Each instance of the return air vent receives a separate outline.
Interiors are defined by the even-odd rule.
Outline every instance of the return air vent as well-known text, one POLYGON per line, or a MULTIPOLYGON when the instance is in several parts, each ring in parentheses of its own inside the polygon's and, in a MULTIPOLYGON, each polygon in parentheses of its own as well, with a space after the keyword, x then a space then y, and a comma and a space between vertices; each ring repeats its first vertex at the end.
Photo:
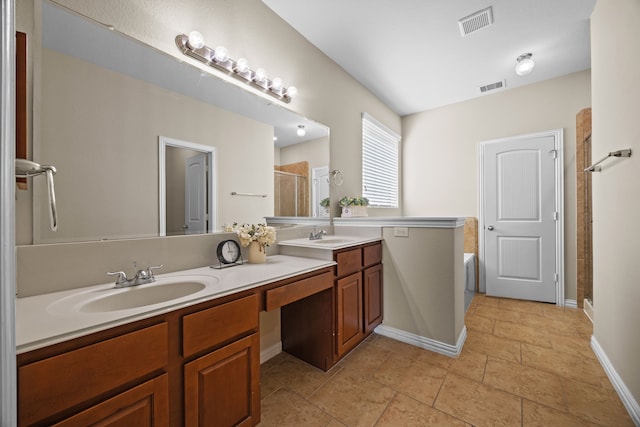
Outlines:
POLYGON ((481 94, 482 93, 486 93, 486 92, 506 87, 506 82, 507 81, 504 80, 483 86, 480 87, 481 94))
POLYGON ((466 36, 483 28, 490 26, 493 22, 492 6, 487 8, 476 12, 463 18, 458 21, 459 26, 462 36, 466 36))

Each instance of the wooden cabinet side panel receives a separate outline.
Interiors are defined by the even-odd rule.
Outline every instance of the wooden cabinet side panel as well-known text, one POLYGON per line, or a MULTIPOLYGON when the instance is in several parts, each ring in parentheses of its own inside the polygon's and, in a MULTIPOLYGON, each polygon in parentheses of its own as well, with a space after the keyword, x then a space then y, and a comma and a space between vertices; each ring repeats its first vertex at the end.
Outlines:
POLYGON ((330 288, 293 303, 283 306, 281 310, 281 323, 282 345, 284 351, 318 368, 326 371, 333 366, 334 343, 334 289, 332 284, 330 288))
POLYGON ((362 297, 362 279, 361 273, 355 273, 337 281, 336 291, 337 295, 337 348, 338 356, 342 356, 361 341, 363 334, 362 321, 363 323, 362 306, 363 302, 362 297))
POLYGON ((223 343, 247 333, 258 329, 259 323, 259 298, 257 293, 249 296, 227 303, 184 316, 183 321, 183 355, 187 357, 196 353, 223 343))
POLYGON ((75 415, 53 425, 55 427, 83 427, 91 425, 97 425, 107 427, 131 426, 150 427, 169 427, 169 420, 168 374, 164 374, 156 378, 131 389, 75 415))
POLYGON ((379 264, 372 267, 365 269, 363 273, 364 316, 364 331, 366 335, 370 334, 382 321, 383 317, 383 284, 382 265, 379 264))
POLYGON ((156 325, 23 366, 18 369, 18 417, 21 425, 28 425, 99 396, 138 378, 166 367, 168 363, 168 329, 167 322, 156 325))
POLYGON ((255 333, 184 365, 185 427, 206 426, 256 425, 260 419, 260 396, 259 335, 255 333))
POLYGON ((342 277, 354 273, 361 270, 362 266, 362 250, 359 248, 341 252, 335 253, 335 259, 337 263, 336 270, 336 277, 342 277))

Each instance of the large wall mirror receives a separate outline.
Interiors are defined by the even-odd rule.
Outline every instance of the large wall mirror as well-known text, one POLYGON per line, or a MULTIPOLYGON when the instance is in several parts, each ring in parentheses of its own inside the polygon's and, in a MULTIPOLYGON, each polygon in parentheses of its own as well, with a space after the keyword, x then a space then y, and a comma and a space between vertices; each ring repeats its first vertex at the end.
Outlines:
MULTIPOLYGON (((41 180, 32 180, 33 205, 18 205, 17 220, 33 219, 32 236, 17 235, 18 244, 71 242, 187 234, 189 228, 169 224, 170 212, 180 211, 167 197, 162 210, 159 137, 164 137, 215 150, 215 201, 203 232, 215 232, 234 222, 257 221, 266 216, 325 216, 319 202, 328 196, 329 130, 326 126, 300 116, 270 100, 246 91, 195 66, 152 48, 51 2, 43 0, 40 33, 29 36, 42 38, 41 48, 33 51, 33 159, 39 163, 54 165, 58 171, 55 177, 59 224, 57 233, 49 229, 46 186, 41 180), (306 128, 302 138, 296 133, 300 124, 306 128)), ((173 178, 166 176, 165 189, 172 185, 173 178)), ((181 150, 169 143, 167 150, 181 150)), ((164 152, 165 158, 180 154, 164 152)))

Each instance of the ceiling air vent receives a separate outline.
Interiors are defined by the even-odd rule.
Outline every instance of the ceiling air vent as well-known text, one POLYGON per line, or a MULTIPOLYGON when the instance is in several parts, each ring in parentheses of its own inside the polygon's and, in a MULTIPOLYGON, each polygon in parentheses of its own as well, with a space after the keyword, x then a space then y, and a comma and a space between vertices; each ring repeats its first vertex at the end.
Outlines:
POLYGON ((493 22, 492 6, 487 8, 476 12, 463 18, 458 21, 459 26, 462 36, 466 36, 483 28, 490 26, 493 22))
POLYGON ((485 93, 493 90, 500 89, 506 86, 506 82, 507 81, 504 80, 483 86, 480 87, 480 89, 481 93, 485 93))

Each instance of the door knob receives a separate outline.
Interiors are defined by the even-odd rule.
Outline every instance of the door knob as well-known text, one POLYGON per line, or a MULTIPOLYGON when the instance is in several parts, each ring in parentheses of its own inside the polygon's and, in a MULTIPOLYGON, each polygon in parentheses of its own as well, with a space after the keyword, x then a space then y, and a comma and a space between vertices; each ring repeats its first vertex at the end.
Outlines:
POLYGON ((490 231, 493 231, 494 229, 495 228, 491 225, 490 225, 486 228, 490 231))

